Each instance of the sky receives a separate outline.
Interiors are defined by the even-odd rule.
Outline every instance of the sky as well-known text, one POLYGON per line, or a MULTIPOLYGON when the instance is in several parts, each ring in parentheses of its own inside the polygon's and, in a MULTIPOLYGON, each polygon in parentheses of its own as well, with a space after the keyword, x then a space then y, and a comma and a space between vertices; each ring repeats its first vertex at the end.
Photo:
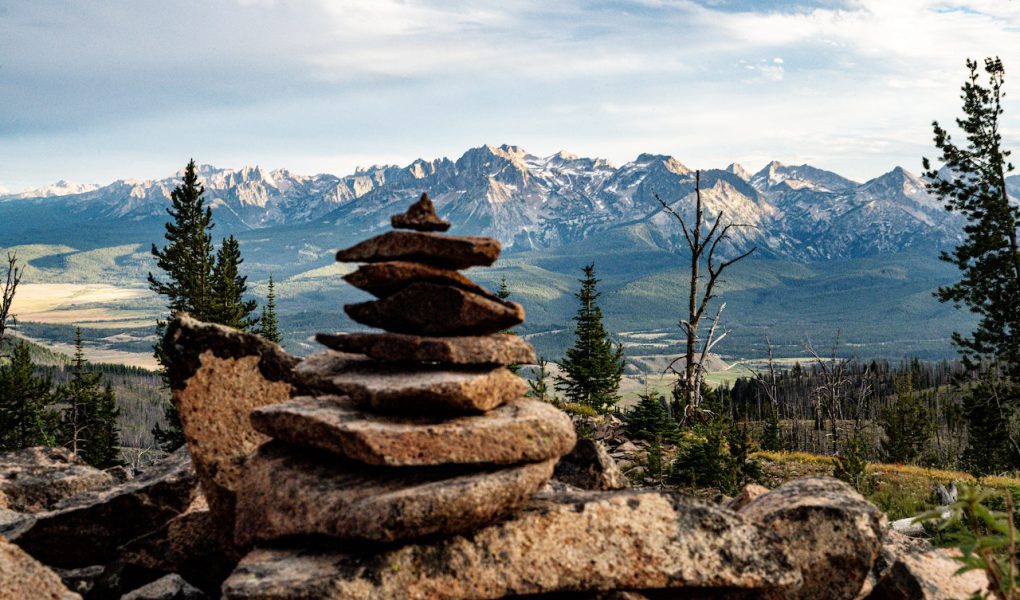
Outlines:
POLYGON ((542 157, 562 150, 623 164, 644 152, 669 154, 692 168, 721 167, 735 161, 754 171, 772 159, 789 164, 809 163, 863 181, 900 165, 917 174, 922 155, 932 156, 931 120, 950 122, 959 115, 959 88, 966 75, 964 59, 1000 55, 1006 67, 1007 101, 1003 132, 1007 146, 1020 148, 1020 80, 1010 76, 1020 72, 1020 0, 762 0, 531 0, 487 2, 464 0, 0 0, 0 187, 14 192, 63 179, 87 183, 169 177, 193 157, 201 163, 234 168, 249 165, 343 175, 374 164, 407 164, 416 158, 457 157, 470 147, 510 143, 542 157))

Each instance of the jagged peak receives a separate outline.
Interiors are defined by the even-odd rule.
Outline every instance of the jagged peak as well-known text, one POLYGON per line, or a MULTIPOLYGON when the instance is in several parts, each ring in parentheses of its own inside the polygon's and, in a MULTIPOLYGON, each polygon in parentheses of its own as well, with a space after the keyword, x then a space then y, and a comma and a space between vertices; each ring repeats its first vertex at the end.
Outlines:
POLYGON ((746 170, 743 166, 738 163, 734 162, 729 164, 724 170, 738 176, 745 181, 749 181, 751 177, 751 173, 746 170))

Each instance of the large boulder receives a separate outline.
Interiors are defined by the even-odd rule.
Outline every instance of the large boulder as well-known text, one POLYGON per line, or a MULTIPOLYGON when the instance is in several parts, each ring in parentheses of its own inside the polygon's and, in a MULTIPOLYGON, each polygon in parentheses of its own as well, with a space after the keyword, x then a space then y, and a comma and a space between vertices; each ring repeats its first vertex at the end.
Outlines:
POLYGON ((10 525, 0 533, 46 564, 63 568, 76 568, 108 563, 114 559, 120 546, 161 527, 188 507, 195 494, 197 481, 187 451, 182 448, 144 471, 136 478, 107 490, 80 494, 59 504, 51 511, 28 516, 10 525))
POLYGON ((81 596, 69 590, 63 583, 58 575, 0 535, 0 598, 11 599, 66 600, 81 600, 81 596))
POLYGON ((374 599, 393 598, 417 599, 496 598, 515 595, 631 589, 696 588, 711 597, 711 592, 746 592, 750 594, 795 589, 800 583, 800 574, 790 558, 784 541, 767 528, 759 526, 738 514, 677 495, 648 492, 616 492, 561 496, 533 500, 528 508, 499 523, 468 533, 371 553, 352 554, 330 550, 271 548, 257 549, 244 558, 222 588, 224 598, 374 599))
POLYGON ((946 551, 934 548, 927 540, 914 539, 895 531, 889 531, 879 557, 874 566, 874 581, 866 600, 938 600, 967 599, 988 592, 989 580, 983 571, 973 570, 957 575, 956 571, 963 565, 946 551))
POLYGON ((589 439, 579 439, 571 452, 561 457, 554 471, 554 477, 558 480, 581 489, 606 491, 624 489, 629 487, 629 481, 600 442, 589 439))
POLYGON ((773 597, 810 599, 825 598, 834 600, 854 598, 862 587, 881 549, 884 530, 887 523, 885 515, 844 482, 828 477, 808 477, 791 481, 750 501, 740 512, 745 517, 776 532, 784 540, 797 567, 803 575, 804 583, 801 588, 773 597))
POLYGON ((253 427, 275 439, 293 444, 318 448, 347 459, 367 464, 386 466, 414 466, 456 464, 512 464, 541 461, 562 456, 575 444, 575 433, 569 417, 550 404, 528 399, 514 401, 488 412, 450 418, 423 416, 402 416, 374 413, 363 410, 346 397, 330 396, 305 397, 256 409, 251 416, 253 427))
POLYGON ((88 465, 65 448, 34 447, 0 454, 0 507, 23 513, 41 512, 53 509, 60 501, 82 493, 107 488, 117 484, 118 480, 111 474, 88 465))
POLYGON ((523 504, 545 484, 552 474, 554 460, 498 468, 471 466, 384 469, 343 462, 323 453, 273 442, 262 447, 248 461, 238 499, 238 511, 235 535, 239 545, 298 535, 319 535, 351 540, 387 542, 435 534, 463 532, 489 523, 508 514, 523 504))
POLYGON ((251 428, 248 414, 255 408, 289 399, 292 389, 291 383, 292 371, 298 360, 274 344, 256 336, 218 325, 200 322, 186 315, 180 315, 168 325, 164 341, 170 385, 193 462, 211 510, 218 519, 219 526, 229 532, 232 528, 236 491, 243 460, 269 438, 251 428))

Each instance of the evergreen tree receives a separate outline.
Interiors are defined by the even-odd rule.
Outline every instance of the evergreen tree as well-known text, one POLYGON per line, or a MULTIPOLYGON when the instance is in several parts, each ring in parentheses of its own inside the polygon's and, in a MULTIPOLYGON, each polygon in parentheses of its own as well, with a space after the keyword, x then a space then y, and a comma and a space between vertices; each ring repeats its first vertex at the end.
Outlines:
POLYGON ((259 335, 265 339, 279 344, 281 340, 276 312, 275 284, 272 275, 269 275, 268 290, 265 304, 263 305, 261 316, 259 320, 259 335))
POLYGON ((208 321, 243 331, 248 331, 258 322, 252 315, 258 306, 256 300, 246 300, 244 296, 247 290, 246 277, 239 274, 239 265, 243 263, 238 242, 232 235, 222 241, 221 247, 217 253, 212 275, 211 298, 211 309, 207 317, 208 321))
MULTIPOLYGON (((186 166, 181 184, 171 192, 171 207, 166 210, 172 221, 165 223, 167 244, 160 250, 153 243, 151 251, 157 265, 167 278, 163 281, 149 272, 148 279, 150 289, 165 298, 169 315, 184 311, 201 320, 209 320, 212 307, 212 290, 213 268, 215 263, 211 231, 213 227, 211 209, 204 204, 204 187, 199 183, 194 159, 186 166)), ((177 410, 171 401, 163 408, 167 428, 157 425, 151 430, 157 442, 165 451, 172 451, 185 443, 177 410)), ((157 341, 154 347, 154 354, 160 366, 167 364, 162 344, 166 321, 157 321, 157 341)))
POLYGON ((914 392, 910 371, 894 380, 896 395, 895 401, 882 412, 880 423, 885 436, 881 446, 884 461, 891 463, 914 463, 922 456, 930 439, 934 432, 934 419, 927 405, 921 397, 914 392))
POLYGON ((63 445, 91 465, 103 468, 119 464, 119 441, 116 420, 119 413, 112 388, 108 384, 104 389, 101 382, 102 374, 91 370, 84 356, 80 328, 77 327, 71 379, 57 391, 59 401, 65 405, 60 425, 60 435, 63 445))
POLYGON ((582 285, 580 292, 576 294, 580 304, 575 319, 575 342, 560 365, 565 375, 556 378, 556 387, 564 392, 568 401, 589 406, 599 411, 606 411, 619 400, 618 389, 625 365, 622 345, 614 345, 603 325, 601 311, 597 304, 600 294, 596 288, 598 282, 593 263, 584 267, 584 278, 579 280, 582 285))
POLYGON ((511 295, 506 277, 502 275, 499 287, 496 293, 498 297, 504 300, 508 300, 511 295))
MULTIPOLYGON (((933 124, 935 145, 940 152, 945 171, 934 170, 928 160, 924 159, 929 191, 944 201, 947 210, 961 213, 966 219, 964 241, 951 252, 942 252, 941 259, 957 266, 963 276, 959 282, 939 289, 936 295, 940 301, 967 308, 979 317, 976 329, 968 336, 954 332, 953 342, 961 352, 965 365, 971 373, 977 373, 985 363, 995 362, 1002 371, 1002 386, 1007 389, 1020 383, 1020 277, 1020 248, 1018 244, 1019 208, 1010 203, 1005 179, 1014 166, 1007 161, 1010 152, 1002 148, 1001 126, 1004 68, 1000 59, 985 59, 984 70, 988 78, 987 85, 981 83, 977 61, 968 60, 969 77, 962 87, 963 117, 955 121, 966 136, 966 146, 958 146, 936 120, 933 124)), ((1000 459, 1001 451, 985 454, 981 448, 1015 448, 1019 443, 1010 433, 1008 423, 1014 420, 1017 409, 1015 393, 998 394, 1011 403, 993 406, 981 396, 991 392, 990 385, 980 383, 966 406, 969 428, 980 435, 969 436, 968 454, 979 468, 989 468, 1000 459)), ((1017 458, 1015 451, 1010 451, 1011 458, 1017 458)))
POLYGON ((530 389, 527 395, 544 402, 552 402, 554 399, 549 388, 548 381, 550 374, 547 367, 548 363, 544 357, 540 357, 538 361, 538 370, 536 371, 534 379, 526 380, 530 389))
POLYGON ((627 433, 634 439, 659 440, 668 442, 674 441, 679 433, 679 427, 676 421, 670 417, 664 405, 665 401, 650 393, 644 393, 639 396, 639 401, 625 416, 627 433))
POLYGON ((977 475, 995 474, 1010 471, 1018 462, 1018 452, 1015 446, 1003 440, 1009 440, 1009 419, 1012 408, 1020 404, 1020 387, 1001 376, 994 365, 983 373, 978 382, 969 391, 963 399, 963 412, 966 422, 968 444, 962 456, 962 460, 967 469, 977 475))
POLYGON ((21 342, 14 346, 9 362, 0 368, 0 450, 15 450, 38 445, 53 445, 53 437, 55 430, 56 413, 49 408, 52 401, 51 390, 51 378, 36 376, 30 349, 27 343, 21 342))
POLYGON ((860 436, 854 435, 849 438, 843 451, 834 457, 833 468, 833 476, 851 485, 854 489, 863 494, 871 493, 873 480, 867 473, 866 446, 860 436))

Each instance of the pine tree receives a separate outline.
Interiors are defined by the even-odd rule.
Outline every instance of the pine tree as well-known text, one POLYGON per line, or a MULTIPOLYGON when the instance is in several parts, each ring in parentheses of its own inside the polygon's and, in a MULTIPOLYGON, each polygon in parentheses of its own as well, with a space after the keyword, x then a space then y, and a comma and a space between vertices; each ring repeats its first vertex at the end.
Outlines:
POLYGON ((119 464, 119 441, 116 420, 119 413, 112 388, 108 384, 104 389, 101 382, 102 374, 91 370, 84 355, 80 328, 76 328, 75 353, 73 358, 71 379, 57 390, 59 402, 65 405, 60 425, 60 435, 63 445, 91 465, 103 468, 119 464))
POLYGON ((679 427, 676 421, 670 417, 664 405, 664 399, 660 399, 650 392, 639 395, 639 401, 626 415, 626 429, 631 438, 637 439, 670 441, 674 440, 679 433, 679 427))
MULTIPOLYGON (((211 231, 213 227, 211 209, 204 204, 204 188, 198 181, 195 163, 192 159, 186 166, 181 184, 171 192, 171 207, 166 210, 172 221, 165 223, 167 245, 159 250, 153 243, 151 251, 159 268, 166 276, 165 282, 149 272, 148 279, 150 289, 165 298, 170 316, 183 311, 200 320, 209 320, 212 306, 212 277, 215 264, 211 231)), ((171 401, 163 408, 167 428, 157 425, 151 430, 157 442, 164 451, 172 451, 185 443, 177 410, 171 401)), ((154 355, 161 366, 166 364, 166 356, 162 346, 166 321, 157 321, 157 341, 154 347, 154 355)))
POLYGON ((274 280, 272 275, 269 275, 268 290, 265 304, 263 305, 261 316, 259 320, 259 335, 265 339, 279 344, 281 340, 276 312, 276 301, 274 280))
POLYGON ((601 311, 597 304, 600 294, 596 288, 599 281, 595 276, 594 263, 583 267, 584 278, 579 280, 582 285, 580 292, 576 294, 580 304, 575 319, 575 342, 560 365, 564 374, 556 378, 556 387, 564 392, 568 401, 589 406, 600 411, 608 411, 619 399, 618 389, 625 365, 622 345, 614 345, 603 325, 601 311))
POLYGON ((934 432, 934 419, 927 405, 921 397, 914 392, 910 371, 894 380, 896 395, 895 401, 882 412, 880 421, 885 437, 881 444, 884 461, 891 463, 914 463, 922 456, 930 439, 934 432))
POLYGON ((56 413, 49 408, 52 401, 51 388, 52 383, 50 377, 35 376, 35 366, 31 359, 31 352, 27 343, 21 341, 14 348, 10 358, 10 362, 0 367, 0 450, 14 450, 39 445, 52 445, 55 428, 56 413))
POLYGON ((999 461, 1002 451, 986 454, 981 448, 1015 448, 1008 453, 1016 460, 1018 441, 1008 428, 1018 409, 1015 390, 995 394, 1012 403, 993 406, 981 398, 997 386, 1007 390, 1020 384, 1020 284, 1020 247, 1018 243, 1020 209, 1010 203, 1005 179, 1014 166, 1007 161, 1010 152, 1002 148, 1001 126, 1004 68, 1000 59, 985 59, 984 70, 988 78, 987 85, 981 84, 977 61, 968 60, 969 77, 962 87, 963 117, 955 121, 966 136, 966 146, 958 146, 936 120, 933 124, 935 145, 940 152, 945 171, 933 170, 928 159, 924 159, 929 191, 944 201, 948 211, 961 213, 966 219, 964 241, 951 252, 942 252, 941 259, 957 266, 963 276, 959 282, 939 289, 936 294, 940 301, 966 308, 979 317, 976 329, 968 336, 955 332, 953 339, 969 372, 978 373, 986 363, 995 362, 1003 380, 993 386, 978 384, 965 411, 975 435, 969 437, 968 454, 975 465, 990 468, 999 461), (1004 423, 994 424, 996 417, 1004 423))
MULTIPOLYGON (((500 285, 496 293, 497 297, 508 302, 511 295, 507 281, 505 276, 501 276, 500 285)), ((516 374, 520 369, 520 365, 515 364, 507 365, 507 369, 516 374)), ((515 335, 515 332, 511 329, 507 329, 499 332, 503 334, 515 335)))
POLYGON ((243 331, 248 331, 258 322, 252 315, 258 306, 256 300, 246 300, 244 296, 247 290, 246 277, 239 274, 239 267, 243 260, 241 256, 239 244, 232 235, 222 241, 221 247, 217 254, 212 274, 211 297, 211 308, 207 317, 208 321, 243 331))
POLYGON ((545 402, 553 402, 554 399, 549 388, 548 381, 550 374, 548 370, 548 362, 544 357, 540 357, 538 361, 538 368, 533 379, 527 380, 528 385, 530 389, 526 396, 545 402))
POLYGON ((1017 447, 1009 443, 1009 419, 1012 408, 1020 404, 1020 388, 1003 377, 993 365, 983 373, 978 381, 965 396, 963 402, 963 411, 966 422, 968 444, 961 458, 967 469, 976 475, 998 474, 1010 471, 1016 464, 1020 464, 1017 447))

